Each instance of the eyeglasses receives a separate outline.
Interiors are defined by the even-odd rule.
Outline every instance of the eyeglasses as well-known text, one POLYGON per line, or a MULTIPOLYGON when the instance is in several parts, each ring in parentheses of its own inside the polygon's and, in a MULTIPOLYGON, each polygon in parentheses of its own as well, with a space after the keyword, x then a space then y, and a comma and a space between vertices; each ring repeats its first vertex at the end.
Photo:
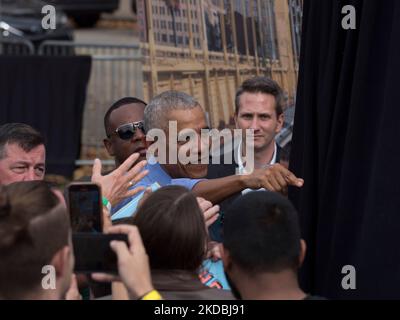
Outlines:
MULTIPOLYGON (((128 140, 132 138, 136 133, 136 130, 139 129, 144 133, 145 133, 144 125, 144 121, 141 121, 137 122, 125 124, 117 128, 112 134, 113 134, 117 135, 120 139, 124 140, 128 140)), ((111 135, 107 136, 110 138, 111 135)))

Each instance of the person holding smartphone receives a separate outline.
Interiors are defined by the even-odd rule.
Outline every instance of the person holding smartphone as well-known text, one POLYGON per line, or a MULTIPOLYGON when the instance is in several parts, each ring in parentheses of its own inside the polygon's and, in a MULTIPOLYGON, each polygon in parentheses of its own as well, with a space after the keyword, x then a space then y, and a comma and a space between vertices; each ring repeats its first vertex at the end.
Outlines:
MULTIPOLYGON (((68 193, 70 214, 73 231, 94 233, 99 235, 96 239, 88 238, 84 234, 73 236, 78 250, 78 259, 82 257, 88 257, 82 261, 78 260, 77 268, 81 270, 86 270, 96 262, 101 265, 105 266, 109 266, 110 262, 97 260, 95 251, 99 252, 99 248, 103 248, 107 239, 100 234, 111 226, 110 212, 113 205, 126 197, 132 196, 139 192, 143 191, 144 188, 135 187, 136 183, 142 179, 148 172, 142 168, 146 165, 146 161, 142 161, 137 164, 140 155, 136 153, 131 155, 114 171, 106 175, 102 175, 102 165, 100 160, 96 159, 93 167, 92 178, 92 183, 74 183, 68 186, 68 193), (96 243, 96 240, 100 242, 90 250, 90 244, 96 243)), ((79 287, 83 295, 88 299, 91 297, 100 297, 108 295, 110 289, 106 286, 94 283, 89 279, 87 274, 80 272, 78 276, 79 287)))
MULTIPOLYGON (((44 181, 31 181, 14 183, 7 186, 0 186, 0 258, 2 262, 0 266, 0 299, 11 299, 15 300, 28 299, 42 300, 79 299, 74 273, 74 257, 71 239, 71 230, 65 206, 44 181)), ((161 299, 160 295, 153 290, 150 274, 147 255, 136 227, 130 226, 119 226, 108 229, 108 234, 125 234, 128 239, 128 244, 121 242, 111 242, 110 247, 117 255, 119 277, 128 289, 130 298, 157 299, 161 299)))

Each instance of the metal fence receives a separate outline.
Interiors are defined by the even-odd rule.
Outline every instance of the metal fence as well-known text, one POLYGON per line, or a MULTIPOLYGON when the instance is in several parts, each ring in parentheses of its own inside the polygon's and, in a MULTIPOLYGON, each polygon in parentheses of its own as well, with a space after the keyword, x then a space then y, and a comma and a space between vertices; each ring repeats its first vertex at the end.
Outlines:
MULTIPOLYGON (((7 52, 3 51, 3 54, 19 55, 30 54, 28 55, 36 54, 44 56, 90 55, 92 58, 92 66, 90 79, 88 87, 83 119, 82 142, 82 147, 81 158, 76 161, 76 165, 91 165, 95 156, 105 160, 107 156, 103 146, 104 132, 103 118, 108 108, 117 100, 126 96, 131 96, 143 98, 143 79, 141 50, 139 44, 135 45, 108 45, 89 43, 80 43, 65 41, 45 41, 36 49, 28 42, 23 42, 11 44, 4 42, 0 39, 0 48, 4 47, 7 48, 7 52), (21 49, 17 50, 19 46, 21 49)), ((114 162, 110 160, 104 163, 111 164, 114 162)))
POLYGON ((3 37, 0 34, 0 55, 33 55, 35 51, 33 44, 29 41, 21 40, 15 40, 3 37))

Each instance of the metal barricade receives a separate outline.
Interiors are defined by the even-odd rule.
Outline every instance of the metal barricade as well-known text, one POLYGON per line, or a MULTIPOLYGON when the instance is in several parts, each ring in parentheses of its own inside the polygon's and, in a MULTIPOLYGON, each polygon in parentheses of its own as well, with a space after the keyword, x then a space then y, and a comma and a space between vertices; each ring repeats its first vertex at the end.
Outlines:
POLYGON ((16 39, 0 36, 0 55, 16 56, 27 55, 33 55, 35 51, 34 45, 30 42, 31 41, 20 39, 16 39))
MULTIPOLYGON (((107 109, 117 100, 126 96, 131 96, 143 98, 143 86, 142 59, 140 45, 108 45, 98 44, 78 43, 63 41, 46 41, 41 44, 38 50, 39 55, 46 56, 90 55, 92 58, 92 67, 90 81, 88 87, 83 122, 81 159, 76 161, 76 165, 91 165, 94 158, 106 159, 107 157, 103 144, 103 140, 105 136, 103 120, 107 109)), ((106 161, 105 164, 112 164, 114 161, 106 161)))

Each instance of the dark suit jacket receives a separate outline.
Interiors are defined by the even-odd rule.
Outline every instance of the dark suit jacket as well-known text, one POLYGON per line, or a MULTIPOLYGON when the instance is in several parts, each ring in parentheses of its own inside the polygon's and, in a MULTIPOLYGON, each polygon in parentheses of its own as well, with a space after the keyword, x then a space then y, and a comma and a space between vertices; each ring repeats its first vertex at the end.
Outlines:
MULTIPOLYGON (((210 160, 210 163, 208 169, 207 179, 214 179, 221 178, 237 174, 236 173, 236 169, 238 168, 237 161, 231 161, 234 163, 228 164, 224 164, 224 158, 225 154, 221 151, 220 164, 212 164, 210 160)), ((222 228, 224 215, 227 210, 234 200, 235 200, 241 195, 241 191, 230 196, 220 203, 220 216, 219 220, 212 225, 209 230, 211 239, 215 241, 222 242, 222 228)), ((279 163, 281 158, 282 148, 277 144, 277 151, 276 162, 279 163)), ((229 155, 228 159, 234 159, 234 150, 231 150, 231 154, 229 155)))

